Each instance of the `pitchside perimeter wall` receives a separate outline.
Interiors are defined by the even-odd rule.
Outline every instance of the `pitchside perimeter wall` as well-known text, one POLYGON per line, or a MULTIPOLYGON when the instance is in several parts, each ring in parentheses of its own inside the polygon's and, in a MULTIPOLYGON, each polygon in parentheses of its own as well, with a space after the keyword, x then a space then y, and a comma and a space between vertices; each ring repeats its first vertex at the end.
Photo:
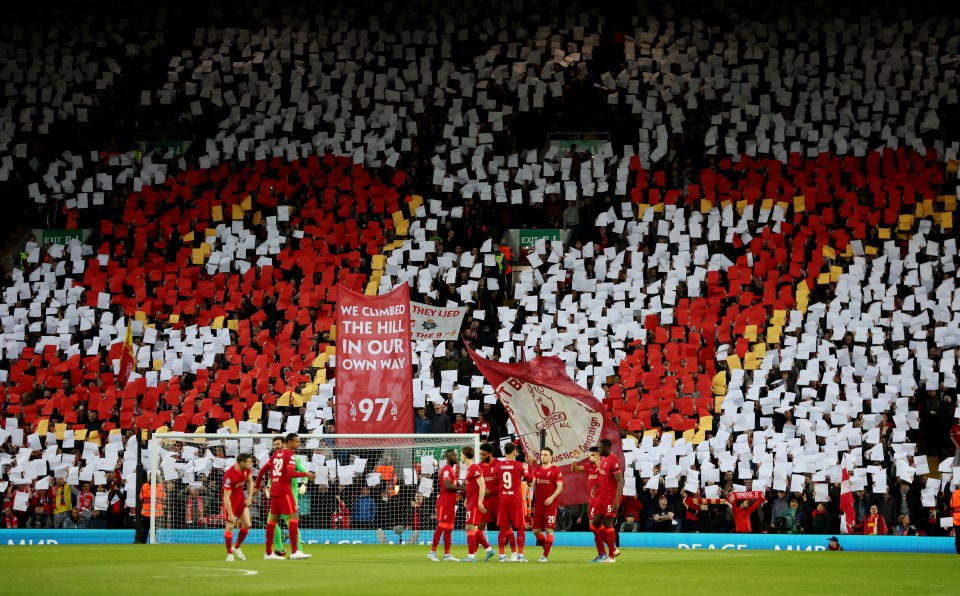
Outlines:
MULTIPOLYGON (((625 548, 654 548, 809 551, 826 549, 828 536, 818 535, 708 534, 640 533, 620 535, 621 546, 625 548)), ((132 544, 134 540, 133 530, 0 530, 0 545, 132 544)), ((944 537, 927 537, 861 536, 839 536, 842 546, 848 551, 897 552, 937 554, 954 554, 954 539, 944 537)), ((328 530, 301 530, 304 544, 325 544, 342 543, 375 544, 379 543, 378 532, 369 530, 332 531, 328 530)), ((223 531, 212 530, 164 530, 165 539, 186 544, 222 544, 223 531)), ((594 547, 593 534, 583 532, 562 532, 556 534, 555 546, 594 547)), ((247 540, 248 545, 262 545, 264 540, 263 530, 253 530, 247 540)), ((465 534, 461 531, 454 533, 454 542, 459 545, 465 545, 465 534)), ((382 535, 389 543, 396 543, 397 535, 390 530, 382 535)), ((432 537, 432 532, 421 531, 416 541, 421 542, 432 537)), ((411 532, 407 531, 403 536, 405 541, 411 540, 411 532)), ((532 535, 528 540, 528 545, 533 543, 532 535)))

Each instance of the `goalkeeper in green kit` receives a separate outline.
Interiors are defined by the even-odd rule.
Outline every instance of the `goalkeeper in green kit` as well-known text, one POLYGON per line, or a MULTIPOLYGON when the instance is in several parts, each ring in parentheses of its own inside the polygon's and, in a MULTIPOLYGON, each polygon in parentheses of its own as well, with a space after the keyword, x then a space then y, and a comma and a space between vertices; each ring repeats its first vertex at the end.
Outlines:
MULTIPOLYGON (((293 478, 291 482, 293 490, 297 497, 298 510, 300 510, 300 502, 304 500, 304 496, 307 490, 307 484, 305 480, 301 485, 300 478, 293 478)), ((283 533, 278 531, 274 533, 274 552, 279 555, 285 555, 283 543, 283 533)), ((272 448, 274 453, 284 447, 284 442, 282 437, 276 436, 272 442, 272 448)), ((299 472, 306 472, 307 468, 298 455, 295 459, 296 470, 299 472)), ((267 468, 265 466, 257 477, 257 490, 259 490, 267 468)), ((302 544, 302 533, 298 533, 297 550, 303 553, 302 544)), ((280 520, 289 527, 289 515, 281 515, 280 520)), ((269 491, 269 486, 263 490, 269 491)))

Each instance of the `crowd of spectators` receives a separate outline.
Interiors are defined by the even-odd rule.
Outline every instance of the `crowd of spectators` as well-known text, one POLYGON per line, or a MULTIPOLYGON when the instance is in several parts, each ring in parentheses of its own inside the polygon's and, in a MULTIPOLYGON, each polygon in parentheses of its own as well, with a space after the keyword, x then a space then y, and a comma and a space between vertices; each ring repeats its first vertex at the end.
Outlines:
MULTIPOLYGON (((958 440, 956 362, 960 333, 956 283, 957 38, 948 36, 951 22, 921 12, 895 19, 836 7, 813 19, 794 11, 732 2, 730 7, 678 11, 668 6, 604 15, 571 4, 557 17, 505 7, 499 19, 473 19, 475 4, 453 13, 415 6, 385 20, 348 7, 314 15, 254 11, 255 24, 157 6, 135 23, 52 12, 43 28, 7 27, 4 107, 0 183, 29 226, 92 228, 86 243, 27 247, 22 269, 6 272, 0 323, 3 431, 0 436, 4 525, 122 528, 136 516, 131 429, 334 432, 333 293, 338 282, 358 290, 410 282, 413 300, 470 306, 463 335, 496 360, 559 354, 574 379, 598 396, 623 430, 629 478, 620 531, 733 531, 738 503, 697 504, 756 489, 766 496, 749 514, 751 531, 837 533, 839 525, 839 469, 851 471, 859 530, 874 533, 940 533, 958 440), (523 264, 504 261, 505 229, 563 228, 567 243, 539 243, 523 264), (183 156, 134 151, 135 132, 187 135, 193 143, 183 156), (126 387, 116 389, 116 364, 128 322, 135 336, 138 370, 126 387), (547 133, 605 132, 610 140, 566 149, 547 143, 547 133)), ((416 433, 475 433, 495 443, 512 438, 509 420, 459 342, 416 344, 416 433)), ((309 486, 306 519, 316 527, 381 527, 382 518, 429 524, 432 506, 414 487, 344 486, 309 486)), ((195 482, 167 479, 164 496, 195 525, 217 525, 218 479, 215 467, 195 482)), ((583 511, 569 510, 569 528, 585 524, 583 511)))

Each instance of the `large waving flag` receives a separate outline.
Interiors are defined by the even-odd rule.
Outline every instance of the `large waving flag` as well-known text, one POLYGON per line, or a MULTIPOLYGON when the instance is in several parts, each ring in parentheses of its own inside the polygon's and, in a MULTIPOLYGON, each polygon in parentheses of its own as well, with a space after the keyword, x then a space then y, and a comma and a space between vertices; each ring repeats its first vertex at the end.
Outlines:
POLYGON ((135 363, 135 359, 131 321, 128 320, 125 337, 119 363, 119 369, 117 377, 117 384, 118 388, 123 389, 126 385, 128 380, 134 369, 135 363))
POLYGON ((492 385, 514 424, 525 452, 530 460, 540 449, 540 433, 545 430, 545 444, 554 450, 554 462, 564 474, 564 489, 559 498, 561 506, 588 502, 587 474, 569 472, 575 450, 583 451, 582 460, 590 447, 598 444, 601 439, 608 438, 613 442, 613 452, 624 464, 619 432, 598 399, 577 384, 567 375, 564 362, 556 356, 540 357, 521 363, 502 363, 487 359, 474 352, 468 344, 468 352, 487 381, 492 385))

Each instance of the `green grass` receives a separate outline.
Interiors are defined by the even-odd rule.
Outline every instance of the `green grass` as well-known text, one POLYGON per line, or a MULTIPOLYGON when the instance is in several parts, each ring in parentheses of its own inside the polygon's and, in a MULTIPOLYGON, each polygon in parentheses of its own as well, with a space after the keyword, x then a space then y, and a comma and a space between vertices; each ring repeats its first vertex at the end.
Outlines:
MULTIPOLYGON (((314 557, 304 561, 264 561, 260 544, 249 544, 245 550, 249 560, 225 563, 223 547, 165 545, 0 547, 0 595, 36 594, 117 596, 125 594, 189 596, 215 594, 290 594, 293 589, 323 594, 382 595, 474 593, 515 595, 529 593, 546 596, 569 594, 671 593, 676 594, 875 594, 879 593, 956 594, 960 583, 960 567, 954 556, 914 554, 626 549, 616 565, 588 565, 596 551, 586 548, 556 548, 548 564, 484 563, 466 564, 429 562, 422 546, 313 545, 307 549, 314 557)), ((531 547, 526 554, 533 559, 539 558, 540 548, 531 547)), ((454 556, 463 556, 465 547, 455 547, 454 556)))

